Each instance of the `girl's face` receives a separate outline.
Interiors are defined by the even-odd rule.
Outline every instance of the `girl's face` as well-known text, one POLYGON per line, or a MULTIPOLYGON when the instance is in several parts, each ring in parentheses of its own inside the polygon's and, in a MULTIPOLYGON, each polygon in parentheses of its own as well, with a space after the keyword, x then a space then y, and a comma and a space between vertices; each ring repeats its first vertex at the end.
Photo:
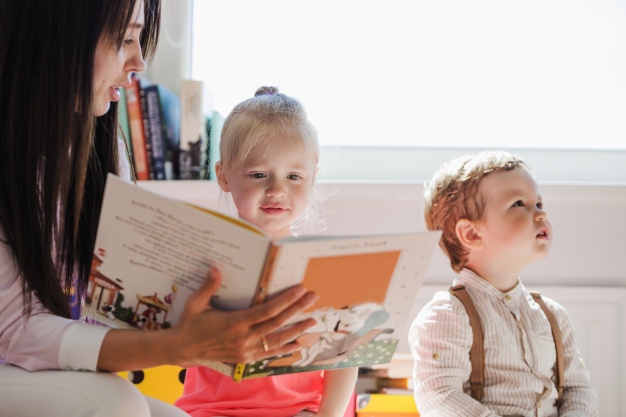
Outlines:
POLYGON ((102 116, 109 110, 111 101, 118 101, 120 97, 120 88, 130 86, 130 73, 143 71, 146 66, 142 53, 139 39, 144 23, 144 7, 143 0, 138 0, 135 5, 132 18, 126 31, 123 45, 114 45, 105 37, 101 38, 96 49, 94 77, 94 98, 93 111, 95 116, 102 116))
POLYGON ((240 217, 254 224, 264 230, 275 240, 292 235, 290 227, 293 222, 303 215, 307 207, 317 169, 316 164, 307 157, 305 152, 288 144, 276 146, 268 152, 260 147, 251 152, 241 166, 237 167, 225 174, 220 162, 216 166, 218 181, 223 191, 230 192, 240 217))

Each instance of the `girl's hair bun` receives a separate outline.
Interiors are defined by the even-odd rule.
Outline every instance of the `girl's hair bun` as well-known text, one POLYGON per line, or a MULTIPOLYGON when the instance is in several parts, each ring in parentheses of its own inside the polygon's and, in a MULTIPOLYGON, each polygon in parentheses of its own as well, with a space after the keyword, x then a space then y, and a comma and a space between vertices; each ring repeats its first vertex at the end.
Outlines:
POLYGON ((256 96, 265 95, 270 95, 279 93, 279 91, 277 87, 269 86, 262 86, 257 89, 255 93, 255 98, 256 96))

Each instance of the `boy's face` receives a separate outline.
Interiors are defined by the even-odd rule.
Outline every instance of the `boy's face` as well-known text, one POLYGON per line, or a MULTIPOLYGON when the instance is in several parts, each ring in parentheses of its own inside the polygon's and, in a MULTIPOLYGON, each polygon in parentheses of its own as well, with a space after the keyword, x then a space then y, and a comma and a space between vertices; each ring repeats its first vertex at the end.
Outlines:
POLYGON ((290 145, 276 145, 269 153, 262 147, 252 151, 241 166, 224 175, 220 185, 224 191, 230 192, 240 217, 256 225, 269 234, 275 240, 292 235, 290 225, 296 220, 303 215, 307 207, 317 169, 315 163, 306 157, 304 153, 290 145))
POLYGON ((543 203, 537 183, 529 172, 523 168, 517 168, 511 171, 502 171, 493 173, 484 178, 479 186, 479 192, 485 202, 483 217, 475 223, 482 240, 484 253, 489 259, 505 268, 514 268, 517 272, 531 263, 543 258, 548 254, 552 240, 552 229, 546 213, 543 209, 543 203))

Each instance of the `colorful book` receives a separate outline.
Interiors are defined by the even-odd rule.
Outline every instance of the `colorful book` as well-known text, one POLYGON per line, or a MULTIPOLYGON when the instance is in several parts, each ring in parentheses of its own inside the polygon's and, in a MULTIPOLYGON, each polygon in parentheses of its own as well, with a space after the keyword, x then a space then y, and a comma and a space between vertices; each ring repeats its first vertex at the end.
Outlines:
POLYGON ((138 77, 133 76, 131 84, 126 90, 126 103, 128 114, 130 134, 132 143, 133 159, 136 176, 138 180, 150 180, 149 165, 149 159, 146 142, 140 98, 141 85, 138 77))
POLYGON ((132 145, 128 117, 128 113, 126 105, 126 91, 123 87, 120 90, 120 99, 118 102, 118 122, 120 126, 122 136, 126 143, 127 148, 129 157, 132 157, 132 145))
POLYGON ((300 283, 318 294, 319 299, 314 306, 294 319, 313 318, 318 323, 297 339, 303 347, 299 352, 250 364, 206 363, 211 367, 238 380, 249 378, 325 369, 362 366, 390 362, 432 255, 440 236, 439 231, 367 236, 314 236, 283 239, 273 243, 268 235, 252 224, 216 211, 194 206, 153 193, 109 174, 101 214, 84 314, 92 320, 113 326, 152 329, 169 327, 177 322, 183 310, 185 300, 205 279, 211 266, 219 267, 222 277, 222 285, 211 302, 214 307, 222 309, 241 309, 263 302, 266 297, 300 283))
POLYGON ((144 130, 146 133, 146 141, 151 142, 149 147, 151 166, 150 173, 153 180, 166 180, 166 149, 167 145, 164 137, 163 126, 163 122, 161 118, 161 105, 159 95, 159 85, 152 84, 141 88, 141 101, 144 118, 144 130))
POLYGON ((179 151, 180 147, 180 115, 181 109, 179 96, 170 90, 161 85, 157 85, 160 102, 163 135, 166 145, 166 155, 165 159, 166 175, 166 180, 180 179, 179 151))
POLYGON ((419 417, 420 415, 416 407, 413 395, 405 393, 404 395, 380 393, 359 393, 356 397, 356 417, 419 417))

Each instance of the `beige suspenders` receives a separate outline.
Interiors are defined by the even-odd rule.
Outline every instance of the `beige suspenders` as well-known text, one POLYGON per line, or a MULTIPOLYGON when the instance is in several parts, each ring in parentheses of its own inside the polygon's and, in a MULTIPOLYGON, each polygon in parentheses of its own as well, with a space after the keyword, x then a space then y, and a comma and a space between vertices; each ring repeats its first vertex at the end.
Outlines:
MULTIPOLYGON (((470 326, 473 333, 473 342, 470 352, 470 361, 472 365, 472 370, 470 376, 470 380, 471 396, 478 401, 482 400, 484 384, 484 358, 483 331, 479 316, 472 300, 463 285, 450 287, 449 291, 460 300, 464 306, 469 317, 470 326)), ((555 316, 545 303, 538 292, 529 292, 535 301, 541 308, 548 319, 552 332, 556 349, 556 384, 558 392, 558 398, 556 402, 557 407, 561 405, 564 383, 564 360, 562 336, 555 316)))

